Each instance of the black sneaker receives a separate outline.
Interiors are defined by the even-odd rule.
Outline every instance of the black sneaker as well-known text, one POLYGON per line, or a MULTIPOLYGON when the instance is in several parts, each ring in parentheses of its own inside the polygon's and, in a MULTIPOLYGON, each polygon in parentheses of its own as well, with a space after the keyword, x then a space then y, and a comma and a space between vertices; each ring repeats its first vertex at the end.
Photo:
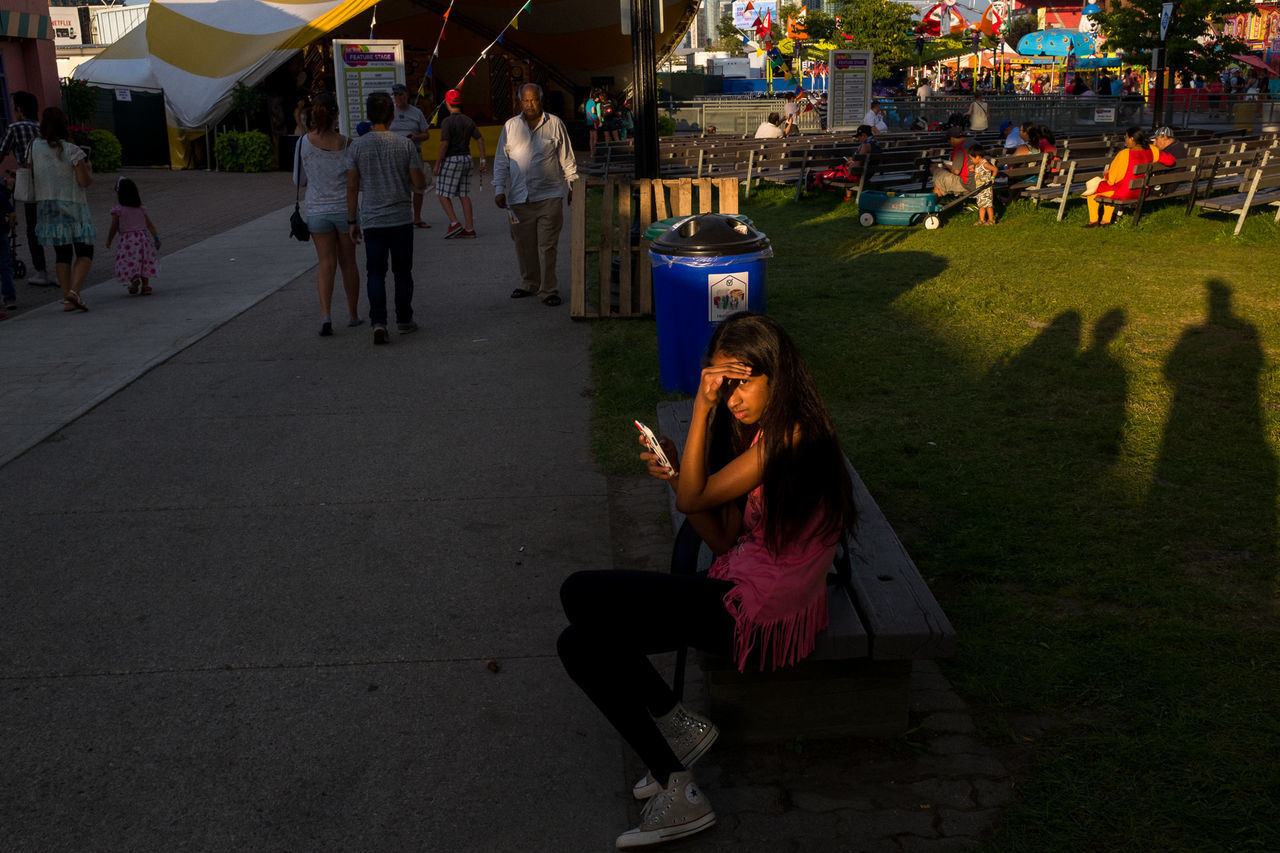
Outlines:
POLYGON ((389 337, 386 325, 375 325, 373 328, 373 341, 375 345, 383 345, 389 342, 389 337))
POLYGON ((411 321, 407 323, 397 323, 397 332, 402 335, 406 334, 410 334, 418 330, 418 325, 414 322, 411 321))
POLYGON ((319 332, 319 336, 332 336, 333 332, 332 323, 329 321, 324 321, 319 332))

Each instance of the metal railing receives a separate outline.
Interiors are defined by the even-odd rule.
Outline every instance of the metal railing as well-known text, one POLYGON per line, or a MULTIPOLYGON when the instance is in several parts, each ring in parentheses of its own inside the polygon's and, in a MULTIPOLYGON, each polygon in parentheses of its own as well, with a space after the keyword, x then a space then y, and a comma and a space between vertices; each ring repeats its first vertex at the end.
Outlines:
MULTIPOLYGON (((1058 133, 1077 131, 1113 132, 1134 125, 1148 128, 1166 121, 1154 121, 1150 100, 1140 96, 1076 98, 1053 95, 992 95, 986 99, 989 127, 997 128, 1006 120, 1019 124, 1028 121, 1047 126, 1058 133)), ((1190 95, 1178 91, 1167 101, 1165 118, 1173 127, 1187 128, 1259 130, 1280 124, 1280 99, 1269 95, 1211 95, 1205 90, 1193 90, 1190 95)), ((750 137, 771 112, 784 113, 784 100, 772 97, 726 96, 688 101, 664 101, 660 108, 676 122, 677 135, 700 134, 713 125, 717 133, 750 137)), ((913 97, 877 99, 885 106, 884 118, 891 131, 909 130, 918 123, 946 125, 953 115, 965 115, 973 97, 938 95, 922 103, 913 97)), ((798 123, 802 133, 819 133, 817 112, 802 112, 798 123)))

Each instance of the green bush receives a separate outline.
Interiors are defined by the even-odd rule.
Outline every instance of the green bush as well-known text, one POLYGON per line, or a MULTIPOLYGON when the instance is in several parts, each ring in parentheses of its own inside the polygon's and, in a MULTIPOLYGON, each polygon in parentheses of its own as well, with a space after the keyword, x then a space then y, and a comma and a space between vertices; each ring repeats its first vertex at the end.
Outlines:
POLYGON ((274 155, 269 137, 260 131, 239 132, 229 131, 221 134, 214 145, 215 152, 220 168, 227 171, 261 172, 271 169, 274 155))
POLYGON ((99 128, 88 131, 88 139, 92 153, 91 158, 94 171, 99 173, 114 172, 122 166, 122 145, 112 132, 99 128))
POLYGON ((675 122, 673 118, 667 115, 661 115, 657 116, 658 136, 672 136, 675 132, 675 122))

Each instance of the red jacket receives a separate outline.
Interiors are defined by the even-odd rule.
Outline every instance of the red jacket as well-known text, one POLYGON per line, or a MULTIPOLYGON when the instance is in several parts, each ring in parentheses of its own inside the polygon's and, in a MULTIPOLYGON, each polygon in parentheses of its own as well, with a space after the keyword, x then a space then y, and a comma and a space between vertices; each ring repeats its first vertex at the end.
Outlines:
POLYGON ((1155 160, 1166 166, 1172 166, 1176 163, 1174 157, 1154 146, 1149 148, 1136 150, 1127 148, 1118 153, 1111 163, 1106 176, 1095 194, 1121 200, 1137 199, 1141 190, 1129 188, 1129 182, 1135 178, 1134 171, 1137 166, 1147 164, 1155 160))

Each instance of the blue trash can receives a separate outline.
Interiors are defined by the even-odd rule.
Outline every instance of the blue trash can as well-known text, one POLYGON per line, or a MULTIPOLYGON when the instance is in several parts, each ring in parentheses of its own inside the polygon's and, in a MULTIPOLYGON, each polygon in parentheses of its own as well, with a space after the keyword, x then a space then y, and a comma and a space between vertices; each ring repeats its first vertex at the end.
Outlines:
POLYGON ((701 214, 685 219, 652 242, 650 248, 657 325, 661 383, 665 390, 694 394, 698 386, 705 351, 715 327, 732 313, 744 310, 765 313, 765 260, 773 255, 769 239, 741 217, 719 214, 701 214))

